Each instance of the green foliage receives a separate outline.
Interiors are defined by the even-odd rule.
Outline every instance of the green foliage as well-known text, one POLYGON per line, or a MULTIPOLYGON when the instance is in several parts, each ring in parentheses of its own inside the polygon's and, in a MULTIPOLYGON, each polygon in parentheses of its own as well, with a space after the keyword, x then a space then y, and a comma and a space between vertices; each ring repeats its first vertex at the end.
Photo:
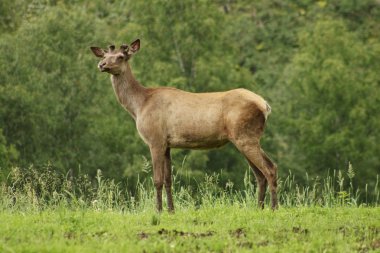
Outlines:
POLYGON ((4 168, 8 166, 9 166, 8 161, 8 154, 7 150, 5 137, 3 136, 2 129, 0 129, 0 168, 4 168))
POLYGON ((27 10, 28 5, 23 2, 25 1, 19 0, 4 0, 0 2, 0 33, 3 32, 11 32, 16 30, 21 22, 26 10, 27 10))
POLYGON ((93 97, 93 91, 100 92, 95 88, 87 85, 91 80, 91 76, 83 75, 83 72, 89 72, 90 65, 84 53, 84 44, 91 40, 89 29, 94 25, 83 17, 83 9, 76 12, 54 9, 45 13, 44 17, 31 23, 23 25, 14 36, 2 41, 1 52, 2 56, 0 65, 7 66, 10 71, 1 73, 1 91, 2 116, 1 121, 8 141, 15 144, 21 155, 22 160, 39 162, 51 160, 60 165, 69 166, 80 161, 76 159, 78 149, 80 145, 82 136, 86 130, 89 121, 84 121, 86 108, 93 97), (64 150, 60 147, 69 147, 64 150), (57 161, 58 156, 63 157, 57 161))
POLYGON ((0 127, 0 181, 4 179, 7 173, 8 173, 13 162, 17 161, 19 157, 19 153, 13 145, 7 145, 7 143, 5 137, 4 137, 2 129, 0 127))
POLYGON ((380 78, 376 70, 380 68, 380 43, 364 44, 353 32, 349 32, 341 20, 324 20, 316 23, 312 29, 300 33, 300 49, 284 72, 283 79, 289 94, 280 101, 287 104, 286 116, 282 120, 288 124, 287 130, 288 138, 295 138, 294 152, 295 156, 290 159, 292 163, 296 162, 301 163, 303 168, 310 170, 314 169, 316 173, 325 169, 339 168, 347 165, 350 161, 357 167, 361 167, 358 174, 365 180, 371 177, 371 171, 364 168, 375 168, 379 162, 377 155, 380 151, 379 146, 375 140, 380 138, 379 132, 375 130, 380 127, 380 121, 374 116, 379 110, 376 105, 378 98, 377 91, 380 78))
MULTIPOLYGON (((141 50, 131 62, 135 76, 146 86, 173 86, 195 92, 216 91, 244 87, 259 93, 270 102, 273 110, 262 143, 263 147, 279 165, 280 176, 290 169, 296 173, 298 179, 306 184, 305 169, 313 178, 328 169, 337 170, 347 167, 350 160, 356 171, 355 182, 375 184, 375 173, 380 165, 378 156, 379 102, 380 8, 377 0, 319 1, 302 0, 294 1, 214 1, 198 0, 170 1, 162 0, 140 1, 59 1, 41 0, 33 1, 5 0, 0 2, 0 130, 0 165, 4 176, 12 164, 25 166, 45 164, 50 161, 59 172, 71 167, 73 174, 82 173, 96 174, 97 169, 102 169, 105 177, 119 181, 127 178, 131 185, 150 178, 149 150, 139 138, 133 121, 117 103, 108 79, 96 70, 97 61, 90 53, 89 46, 128 43, 137 38, 142 40, 141 50)), ((194 182, 203 181, 205 169, 210 174, 222 172, 219 179, 220 185, 231 181, 236 188, 242 188, 247 165, 242 156, 231 146, 211 151, 173 151, 173 166, 183 180, 194 186, 194 182)))

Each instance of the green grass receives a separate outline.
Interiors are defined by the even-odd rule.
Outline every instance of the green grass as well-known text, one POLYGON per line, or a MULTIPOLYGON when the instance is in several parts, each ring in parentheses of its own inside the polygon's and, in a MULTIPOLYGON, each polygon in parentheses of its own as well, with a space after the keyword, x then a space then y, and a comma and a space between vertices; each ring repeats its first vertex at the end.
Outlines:
POLYGON ((217 205, 197 209, 180 209, 173 215, 165 213, 158 215, 152 210, 135 213, 124 213, 116 211, 72 210, 65 208, 35 212, 14 212, 8 211, 0 213, 0 252, 253 252, 357 252, 380 251, 380 208, 351 208, 347 207, 335 208, 310 207, 302 208, 281 208, 277 211, 262 210, 234 205, 215 204, 217 205))
POLYGON ((154 192, 151 181, 139 182, 132 193, 112 180, 104 179, 99 171, 96 177, 92 179, 85 174, 75 178, 55 173, 50 167, 39 171, 33 168, 23 169, 13 168, 5 181, 0 182, 0 252, 380 252, 379 178, 363 191, 354 185, 352 168, 346 173, 338 171, 323 178, 308 179, 306 184, 302 186, 297 184, 292 174, 279 180, 280 209, 273 212, 268 207, 263 210, 258 209, 255 189, 248 172, 244 180, 244 190, 236 191, 231 183, 222 187, 218 182, 218 175, 208 176, 194 188, 190 187, 178 182, 178 178, 174 177, 174 196, 176 213, 172 215, 166 212, 159 214, 154 211, 154 192))

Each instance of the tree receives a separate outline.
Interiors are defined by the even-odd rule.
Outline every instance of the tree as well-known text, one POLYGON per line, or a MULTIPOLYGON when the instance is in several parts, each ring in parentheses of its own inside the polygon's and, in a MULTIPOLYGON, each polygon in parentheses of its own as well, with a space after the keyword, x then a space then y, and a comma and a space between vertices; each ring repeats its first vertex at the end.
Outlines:
POLYGON ((380 66, 380 44, 377 40, 372 43, 366 43, 360 40, 355 32, 349 32, 343 21, 329 19, 316 22, 315 27, 306 29, 299 34, 300 49, 283 73, 283 88, 278 92, 279 103, 284 105, 281 114, 282 125, 286 127, 285 132, 288 153, 288 166, 301 170, 305 169, 314 174, 318 174, 329 169, 346 169, 350 161, 357 170, 358 178, 365 183, 370 179, 373 171, 380 166, 380 161, 377 155, 380 151, 377 141, 380 136, 377 130, 380 126, 380 120, 374 116, 380 113, 378 106, 380 77, 377 70, 380 66))

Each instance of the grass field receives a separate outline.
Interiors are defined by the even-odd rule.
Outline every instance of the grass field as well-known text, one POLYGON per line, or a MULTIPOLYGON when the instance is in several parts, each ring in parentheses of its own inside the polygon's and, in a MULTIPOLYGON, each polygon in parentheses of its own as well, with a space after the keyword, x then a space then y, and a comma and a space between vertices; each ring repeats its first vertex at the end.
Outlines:
POLYGON ((366 186, 366 192, 361 192, 355 188, 350 177, 346 177, 340 172, 315 181, 310 181, 309 185, 298 186, 291 175, 279 182, 280 209, 273 212, 268 208, 261 210, 257 208, 255 188, 248 178, 244 180, 245 190, 236 192, 229 183, 224 188, 217 185, 217 176, 209 176, 193 190, 175 182, 174 196, 176 208, 176 214, 168 214, 165 210, 161 215, 154 211, 154 193, 151 182, 140 183, 133 194, 126 191, 113 181, 104 179, 99 172, 97 177, 92 180, 85 175, 81 178, 73 179, 55 174, 52 170, 36 171, 32 168, 25 170, 15 168, 1 184, 0 191, 0 252, 380 252, 380 226, 379 183, 370 189, 366 186))
POLYGON ((173 215, 165 213, 158 215, 152 211, 133 213, 124 213, 112 211, 79 210, 71 211, 65 208, 38 212, 1 212, 0 217, 1 222, 0 231, 0 252, 253 252, 380 252, 380 208, 309 208, 281 208, 277 211, 253 209, 236 205, 217 205, 196 210, 179 210, 173 215))

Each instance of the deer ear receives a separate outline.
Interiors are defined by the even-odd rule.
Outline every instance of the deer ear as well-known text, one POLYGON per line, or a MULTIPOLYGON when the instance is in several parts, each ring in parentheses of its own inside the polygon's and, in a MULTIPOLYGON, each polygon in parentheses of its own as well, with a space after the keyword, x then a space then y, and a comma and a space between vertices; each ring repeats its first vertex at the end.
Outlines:
POLYGON ((140 40, 139 39, 135 40, 135 41, 131 43, 129 50, 132 54, 136 52, 140 49, 140 40))
POLYGON ((90 48, 94 54, 95 56, 99 57, 103 57, 105 52, 104 51, 104 50, 98 47, 90 47, 90 48))

